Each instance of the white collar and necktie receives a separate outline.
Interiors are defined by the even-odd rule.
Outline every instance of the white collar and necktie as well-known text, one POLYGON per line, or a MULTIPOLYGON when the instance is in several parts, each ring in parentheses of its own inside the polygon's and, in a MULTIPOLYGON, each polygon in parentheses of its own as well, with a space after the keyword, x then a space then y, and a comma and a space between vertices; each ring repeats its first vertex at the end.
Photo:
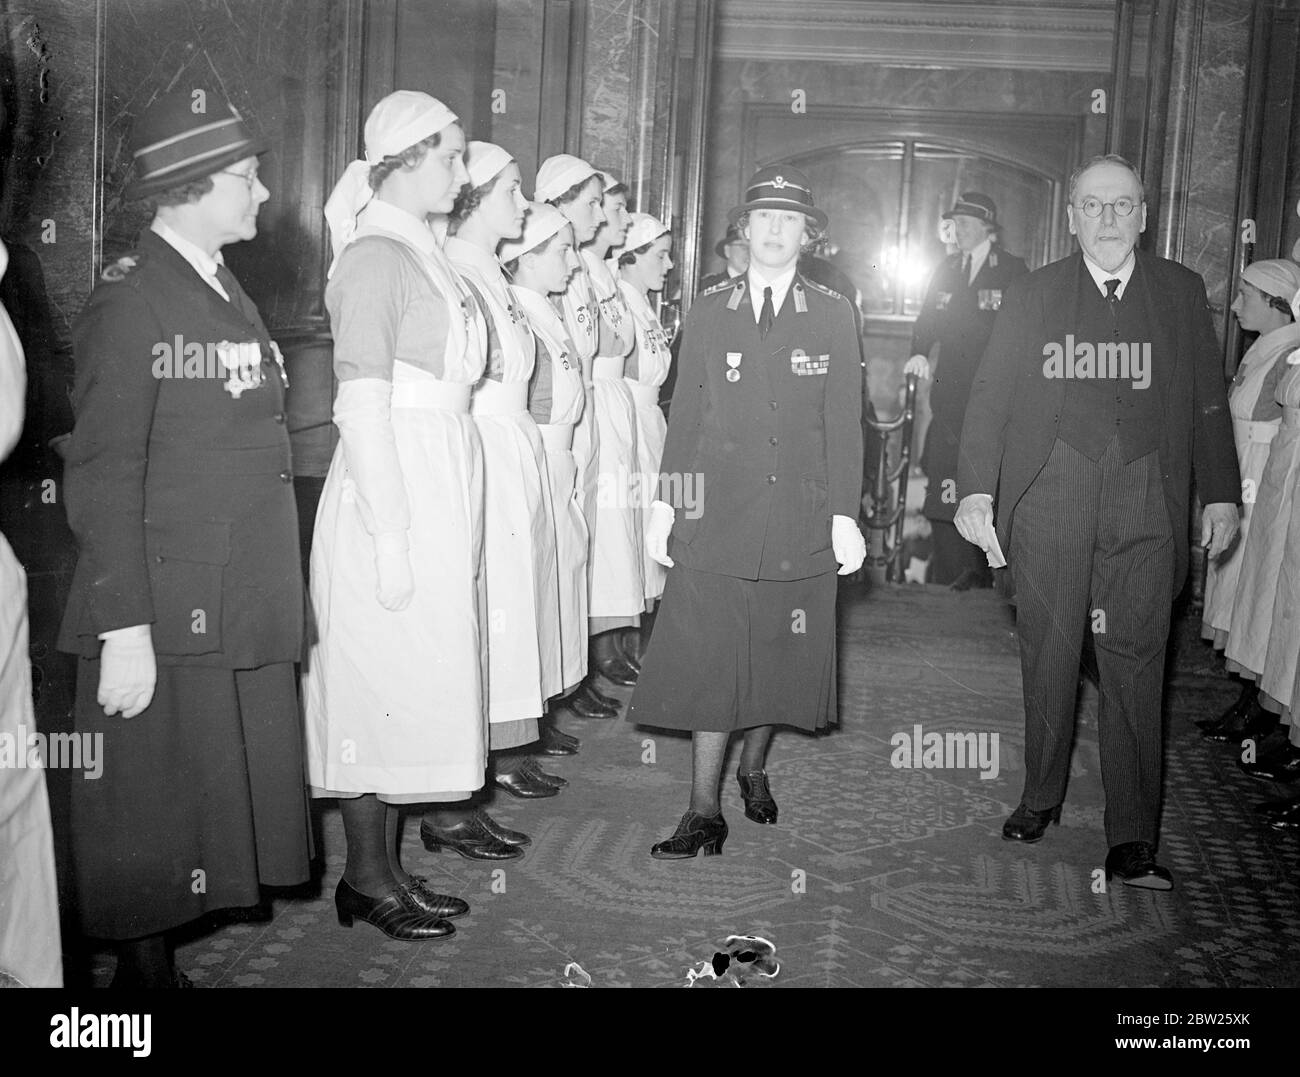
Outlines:
POLYGON ((751 302, 756 323, 760 321, 765 295, 765 290, 770 288, 773 318, 779 314, 796 272, 796 267, 792 267, 771 280, 762 277, 752 265, 747 272, 747 278, 751 302))
POLYGON ((219 253, 215 258, 161 220, 155 218, 150 226, 151 231, 170 246, 187 261, 210 287, 228 302, 233 302, 233 298, 218 278, 218 269, 226 269, 219 253))
POLYGON ((1136 258, 1134 252, 1130 251, 1128 257, 1122 265, 1115 270, 1110 272, 1104 270, 1094 262, 1085 253, 1083 257, 1084 263, 1096 286, 1104 297, 1109 298, 1111 293, 1107 285, 1107 280, 1118 280, 1118 284, 1115 288, 1114 295, 1117 300, 1122 298, 1136 266, 1136 258))
POLYGON ((982 242, 970 251, 963 254, 962 264, 965 278, 965 282, 968 286, 973 283, 975 278, 978 274, 987 260, 991 247, 991 239, 986 237, 982 242))

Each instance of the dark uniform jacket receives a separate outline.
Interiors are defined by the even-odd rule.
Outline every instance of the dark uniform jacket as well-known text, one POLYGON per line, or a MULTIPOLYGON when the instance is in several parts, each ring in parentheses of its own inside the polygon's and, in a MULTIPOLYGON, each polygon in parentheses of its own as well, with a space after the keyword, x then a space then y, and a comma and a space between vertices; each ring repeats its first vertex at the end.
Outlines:
POLYGON ((940 346, 929 398, 932 415, 920 464, 928 479, 923 514, 929 519, 952 520, 955 513, 958 445, 975 372, 991 334, 1004 289, 1014 280, 1028 272, 1025 262, 993 243, 974 280, 968 282, 962 272, 962 251, 947 257, 934 273, 913 329, 911 354, 929 355, 935 344, 940 346))
POLYGON ((60 648, 92 657, 100 653, 99 632, 149 623, 158 661, 240 669, 299 659, 302 639, 303 595, 282 371, 262 321, 241 289, 226 303, 175 249, 151 231, 145 231, 135 252, 108 268, 74 325, 76 420, 65 470, 65 505, 80 553, 59 642, 60 648), (236 363, 234 344, 257 344, 240 374, 245 382, 260 381, 236 394, 225 386, 231 376, 221 355, 236 363))
MULTIPOLYGON (((1045 344, 1063 346, 1078 324, 1077 305, 1082 279, 1094 286, 1081 254, 1077 253, 1022 277, 1006 290, 989 344, 979 365, 962 433, 958 478, 958 497, 980 492, 994 495, 998 537, 1004 551, 1008 551, 1016 506, 1045 463, 1056 439, 1065 393, 1064 379, 1044 376, 1045 344)), ((1166 502, 1176 545, 1174 589, 1179 590, 1187 572, 1190 487, 1193 473, 1202 503, 1238 503, 1241 487, 1220 354, 1202 279, 1180 264, 1137 251, 1135 273, 1143 273, 1150 304, 1146 320, 1154 326, 1150 391, 1158 393, 1162 421, 1159 439, 1159 458, 1166 502)))
POLYGON ((699 295, 686 320, 676 389, 661 467, 660 497, 677 510, 669 551, 674 560, 693 569, 745 579, 795 580, 838 570, 831 546, 831 515, 858 519, 862 480, 861 365, 852 309, 845 298, 796 274, 767 339, 760 338, 745 276, 699 295), (740 377, 729 381, 727 373, 734 369, 740 377), (694 493, 693 509, 684 493, 694 493))

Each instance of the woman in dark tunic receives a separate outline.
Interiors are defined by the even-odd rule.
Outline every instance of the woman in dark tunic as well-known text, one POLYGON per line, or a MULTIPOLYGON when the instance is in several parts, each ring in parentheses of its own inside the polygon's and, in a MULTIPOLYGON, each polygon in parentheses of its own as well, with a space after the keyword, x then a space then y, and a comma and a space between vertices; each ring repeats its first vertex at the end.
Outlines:
POLYGON ((762 168, 750 182, 745 203, 730 213, 751 247, 748 273, 701 294, 687 318, 674 401, 661 467, 659 498, 650 509, 645 540, 651 556, 670 569, 655 629, 629 713, 636 723, 694 731, 691 803, 674 834, 651 851, 660 860, 719 853, 728 831, 719 806, 719 778, 730 734, 746 730, 737 778, 750 820, 775 824, 778 815, 763 766, 774 724, 814 731, 835 721, 835 608, 837 575, 857 571, 866 549, 857 525, 862 476, 861 365, 852 309, 847 299, 800 276, 795 266, 801 249, 818 238, 827 216, 815 207, 807 178, 792 168, 762 168))

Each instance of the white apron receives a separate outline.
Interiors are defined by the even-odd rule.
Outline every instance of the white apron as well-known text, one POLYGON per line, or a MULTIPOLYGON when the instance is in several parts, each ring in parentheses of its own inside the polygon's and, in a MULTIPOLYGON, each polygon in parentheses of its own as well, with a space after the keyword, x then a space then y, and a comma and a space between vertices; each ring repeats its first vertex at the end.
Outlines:
MULTIPOLYGON (((444 247, 448 258, 473 289, 489 322, 489 370, 499 366, 500 381, 486 376, 475 386, 470 407, 483 444, 485 505, 485 559, 488 605, 488 699, 490 724, 498 725, 541 717, 546 700, 563 689, 555 534, 545 451, 537 425, 527 409, 527 389, 534 368, 535 342, 524 311, 514 300, 496 257, 473 245, 451 236, 444 247)), ((507 735, 493 730, 492 747, 510 747, 536 740, 536 723, 507 735)))
POLYGON ((478 431, 469 414, 470 391, 484 369, 485 331, 455 273, 440 253, 426 253, 399 234, 363 227, 356 235, 378 234, 403 241, 416 255, 430 285, 453 313, 442 378, 399 360, 393 365, 391 424, 410 515, 409 538, 414 594, 406 610, 390 612, 378 603, 374 541, 363 525, 357 493, 342 441, 335 450, 318 509, 311 559, 311 598, 316 630, 303 672, 309 779, 315 793, 376 793, 397 801, 458 799, 483 785, 487 750, 485 584, 483 565, 483 457, 478 431))
POLYGON ((596 531, 591 572, 590 618, 636 618, 644 611, 645 600, 642 508, 633 487, 638 466, 636 405, 623 374, 625 359, 635 343, 635 332, 629 312, 606 264, 585 250, 581 255, 599 307, 599 345, 593 364, 595 415, 599 439, 596 531))
MULTIPOLYGON (((1260 688, 1285 705, 1289 700, 1294 680, 1296 655, 1285 655, 1287 647, 1300 653, 1300 610, 1294 603, 1300 602, 1300 581, 1296 577, 1295 559, 1300 558, 1300 522, 1295 488, 1300 481, 1300 362, 1290 367, 1277 387, 1276 398, 1284 408, 1278 433, 1273 441, 1256 497, 1251 527, 1245 546, 1225 656, 1240 671, 1258 676, 1270 672, 1272 676, 1260 677, 1260 688)), ((1300 351, 1284 360, 1300 357, 1300 351)))
MULTIPOLYGON (((672 358, 668 337, 644 295, 626 280, 620 280, 620 287, 636 330, 636 376, 626 378, 636 406, 638 473, 635 485, 643 514, 647 511, 650 503, 658 498, 658 478, 668 424, 659 403, 659 392, 669 373, 672 358)), ((667 570, 643 550, 644 596, 648 605, 663 594, 667 570)))
POLYGON ((539 425, 546 453, 554 517, 556 555, 558 568, 560 640, 565 694, 578 686, 588 671, 588 562, 589 536, 583 506, 584 492, 580 486, 577 461, 572 450, 575 429, 586 406, 587 394, 580 364, 562 318, 544 295, 516 286, 512 290, 525 311, 538 343, 537 362, 551 362, 551 422, 539 425))
POLYGON ((1300 328, 1290 325, 1258 338, 1244 356, 1229 394, 1230 408, 1243 488, 1239 536, 1229 556, 1208 563, 1203 616, 1204 634, 1215 639, 1221 647, 1231 626, 1244 552, 1253 515, 1253 509, 1272 442, 1279 427, 1281 417, 1263 423, 1251 420, 1265 382, 1277 361, 1283 361, 1283 354, 1300 345, 1300 328))
MULTIPOLYGON (((62 987, 61 944, 50 812, 43 768, 17 765, 30 761, 28 737, 37 732, 33 703, 29 654, 26 575, 7 542, 0 535, 0 730, 15 755, 0 765, 0 971, 31 987, 62 987)), ((22 429, 26 377, 23 350, 6 311, 0 306, 0 461, 17 440, 22 429)), ((7 268, 8 253, 0 242, 0 279, 7 268)))

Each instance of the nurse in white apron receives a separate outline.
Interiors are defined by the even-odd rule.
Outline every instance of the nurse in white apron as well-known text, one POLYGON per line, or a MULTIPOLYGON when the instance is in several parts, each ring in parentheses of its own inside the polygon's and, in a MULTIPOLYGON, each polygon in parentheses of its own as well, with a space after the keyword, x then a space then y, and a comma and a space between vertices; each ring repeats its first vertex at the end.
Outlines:
MULTIPOLYGON (((650 302, 650 293, 661 293, 673 263, 670 254, 672 240, 669 228, 650 214, 633 213, 623 249, 616 255, 620 289, 636 330, 636 347, 626 362, 624 375, 636 405, 638 469, 634 485, 643 514, 655 496, 666 432, 666 419, 659 405, 659 392, 669 373, 671 358, 670 341, 650 302)), ((647 614, 663 593, 667 570, 643 551, 644 591, 647 614)))
MULTIPOLYGON (((597 533, 600 450, 594 386, 594 361, 599 342, 599 316, 596 298, 585 265, 580 263, 560 300, 560 309, 584 377, 585 406, 574 433, 573 452, 579 472, 579 486, 588 535, 588 603, 593 595, 595 542, 597 533)), ((534 198, 561 211, 572 226, 575 244, 591 242, 605 219, 603 205, 605 181, 593 166, 577 157, 563 154, 546 159, 538 170, 534 198)), ((581 718, 612 718, 617 716, 618 699, 601 693, 590 675, 562 704, 581 718)))
POLYGON ((625 642, 626 629, 638 627, 644 606, 642 511, 632 486, 638 468, 636 406, 624 375, 625 360, 636 344, 635 332, 630 313, 606 260, 611 252, 623 245, 630 220, 626 205, 626 188, 608 173, 600 173, 604 183, 602 208, 606 221, 580 252, 599 307, 598 344, 594 363, 595 411, 600 440, 596 531, 591 576, 590 630, 592 638, 592 663, 597 671, 616 685, 635 685, 640 668, 634 638, 625 642))
MULTIPOLYGON (((526 209, 518 165, 502 147, 478 141, 469 143, 465 159, 470 183, 460 192, 450 215, 445 251, 484 314, 488 331, 487 365, 482 380, 475 386, 470 407, 483 444, 485 504, 485 560, 488 606, 488 672, 489 748, 495 753, 535 743, 545 701, 563 689, 559 642, 557 573, 553 522, 542 439, 527 404, 528 386, 533 373, 535 342, 525 316, 514 300, 495 252, 502 240, 520 235, 526 209)), ((484 859, 481 839, 492 838, 517 850, 529 840, 519 832, 508 832, 481 810, 445 810, 427 815, 420 832, 428 849, 448 847, 472 859, 484 859)), ((495 784, 514 795, 532 798, 555 796, 562 780, 543 773, 529 756, 494 754, 495 784)))
MULTIPOLYGON (((537 341, 536 363, 528 401, 546 447, 547 468, 554 512, 555 543, 559 573, 559 617, 564 689, 566 694, 579 687, 588 670, 588 537, 577 463, 572 450, 575 428, 587 403, 584 382, 576 350, 557 305, 578 265, 571 224, 561 211, 543 203, 530 203, 521 239, 504 243, 499 254, 514 282, 513 290, 537 341)), ((543 725, 543 750, 550 754, 575 754, 580 743, 547 721, 543 725)))
POLYGON ((455 933, 447 918, 468 912, 465 901, 435 893, 400 866, 397 847, 398 803, 461 800, 483 784, 487 748, 485 588, 483 566, 483 459, 479 433, 469 413, 471 389, 484 372, 486 331, 482 318, 426 222, 428 215, 448 212, 465 180, 463 132, 446 106, 424 93, 398 91, 376 105, 365 125, 366 159, 350 165, 325 206, 337 258, 326 291, 339 387, 333 416, 341 434, 318 509, 311 558, 311 602, 316 632, 302 673, 310 781, 315 796, 339 798, 347 841, 347 862, 335 898, 341 924, 365 919, 396 940, 431 940, 455 933))
POLYGON ((1256 674, 1265 666, 1282 536, 1269 543, 1251 542, 1250 533, 1266 467, 1284 412, 1275 395, 1281 378, 1287 371, 1286 356, 1300 346, 1300 327, 1293 322, 1287 299, 1300 285, 1300 267, 1286 259, 1259 260, 1245 268, 1232 308, 1243 330, 1259 334, 1241 361, 1228 396, 1243 484, 1240 534, 1235 544, 1223 557, 1207 566, 1202 635, 1227 652, 1229 673, 1242 674, 1240 698, 1218 718, 1199 723, 1206 739, 1236 743, 1271 726, 1276 719, 1276 701, 1260 699, 1256 674))

